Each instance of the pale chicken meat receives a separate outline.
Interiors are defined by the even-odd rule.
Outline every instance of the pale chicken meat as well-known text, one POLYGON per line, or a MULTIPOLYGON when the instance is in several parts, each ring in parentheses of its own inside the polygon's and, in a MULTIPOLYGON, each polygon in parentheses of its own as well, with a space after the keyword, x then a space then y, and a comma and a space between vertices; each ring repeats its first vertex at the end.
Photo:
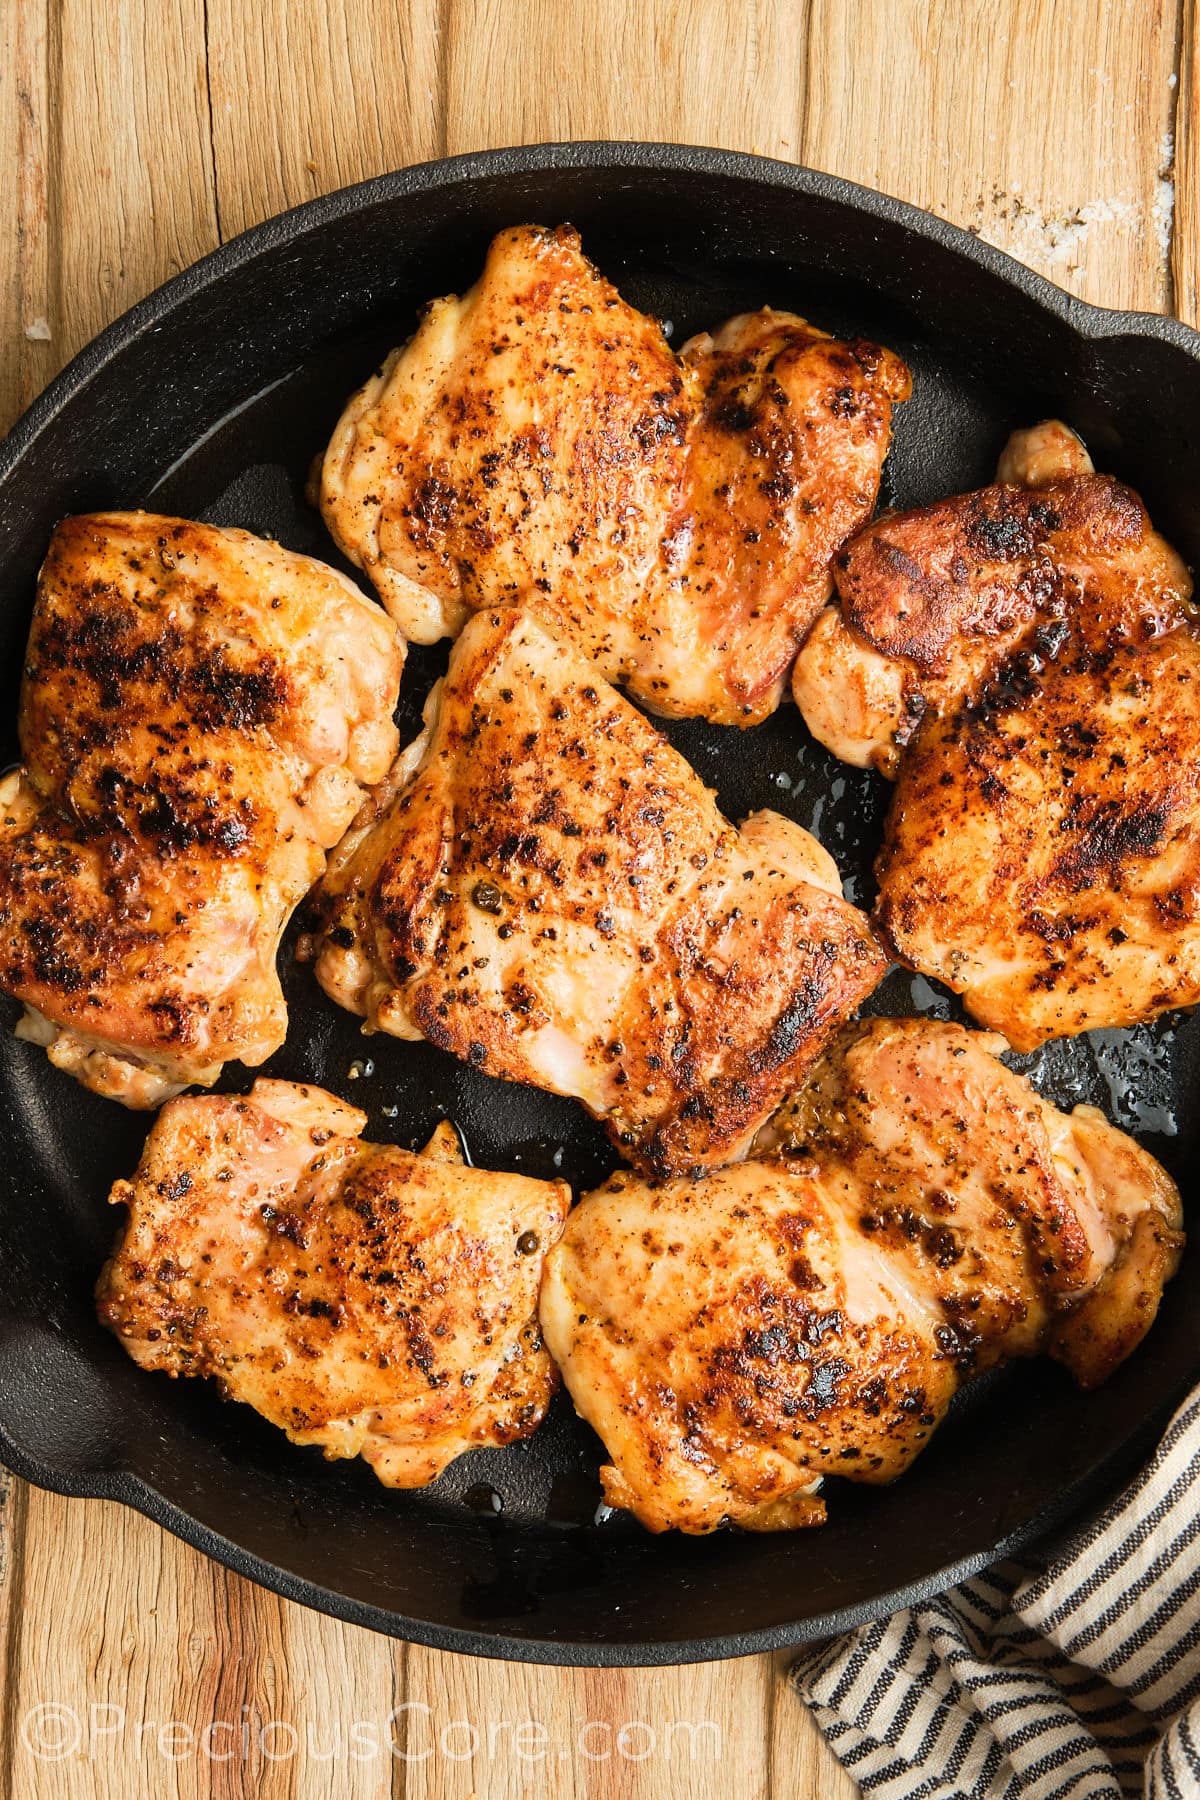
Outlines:
POLYGON ((838 567, 839 606, 825 611, 796 666, 793 691, 811 730, 837 754, 896 776, 880 861, 877 924, 900 959, 960 992, 970 1013, 1021 1049, 1095 1027, 1127 1025, 1200 1000, 1200 627, 1187 569, 1152 526, 1136 493, 1110 477, 1094 474, 1081 444, 1064 426, 1049 422, 1011 441, 994 486, 872 524, 847 547, 838 567))
POLYGON ((571 1202, 568 1185, 464 1166, 451 1127, 442 1125, 424 1154, 361 1141, 366 1115, 318 1088, 260 1079, 249 1096, 184 1097, 168 1103, 153 1127, 133 1180, 116 1182, 110 1199, 128 1207, 128 1219, 97 1289, 99 1314, 140 1367, 177 1376, 212 1376, 228 1398, 247 1403, 300 1445, 317 1445, 331 1458, 362 1457, 388 1487, 424 1486, 469 1448, 513 1442, 536 1429, 556 1388, 556 1373, 541 1341, 536 1309, 541 1267, 571 1202))
POLYGON ((19 727, 24 766, 0 781, 0 988, 25 1004, 18 1034, 45 1046, 52 1061, 94 1090, 135 1107, 151 1107, 189 1083, 212 1084, 229 1058, 259 1064, 285 1039, 286 1011, 274 960, 285 923, 373 785, 387 773, 398 743, 393 721, 404 647, 387 617, 336 570, 241 532, 142 513, 109 513, 67 519, 56 529, 40 576, 22 688, 19 727))
POLYGON ((426 731, 346 836, 313 900, 317 978, 333 999, 363 1015, 368 1029, 427 1039, 482 1071, 578 1098, 608 1126, 624 1155, 657 1173, 723 1162, 737 1155, 836 1028, 880 980, 887 966, 862 916, 843 899, 834 863, 807 832, 774 813, 759 813, 734 830, 691 768, 579 653, 553 641, 529 615, 507 609, 475 615, 455 644, 446 678, 430 697, 426 731))
POLYGON ((821 1523, 826 1505, 818 1491, 826 1474, 876 1484, 898 1477, 921 1451, 962 1383, 1004 1359, 1044 1351, 1064 1362, 1085 1387, 1103 1380, 1148 1331, 1181 1250, 1179 1194, 1161 1166, 1091 1107, 1064 1116, 997 1059, 998 1038, 928 1021, 875 1019, 846 1027, 817 1068, 812 1081, 768 1126, 751 1160, 698 1179, 651 1185, 624 1170, 579 1203, 547 1262, 540 1303, 543 1333, 577 1409, 602 1438, 609 1460, 600 1473, 606 1499, 655 1531, 706 1532, 727 1521, 755 1531, 821 1523))
POLYGON ((323 516, 343 551, 369 574, 406 637, 423 643, 458 631, 472 610, 519 603, 655 712, 749 725, 775 709, 799 643, 830 592, 830 557, 874 509, 894 403, 910 393, 909 371, 895 354, 864 341, 839 342, 792 314, 767 309, 735 318, 673 352, 658 322, 630 307, 584 256, 574 230, 520 227, 500 232, 471 291, 430 303, 416 333, 350 401, 326 451, 319 485, 323 516))

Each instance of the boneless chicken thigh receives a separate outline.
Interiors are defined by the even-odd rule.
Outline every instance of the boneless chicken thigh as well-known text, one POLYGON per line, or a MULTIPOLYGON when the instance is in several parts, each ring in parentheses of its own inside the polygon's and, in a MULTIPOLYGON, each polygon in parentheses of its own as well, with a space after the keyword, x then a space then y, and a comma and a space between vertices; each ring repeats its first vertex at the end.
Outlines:
POLYGON ((406 637, 424 642, 457 632, 472 611, 516 602, 657 713, 749 725, 775 709, 798 645, 829 593, 831 555, 872 513, 888 443, 892 403, 909 395, 909 372, 895 354, 863 341, 838 342, 794 315, 767 309, 735 318, 673 352, 658 322, 630 307, 584 256, 575 231, 519 227, 498 234, 479 280, 467 294, 431 302, 416 333, 349 402, 324 458, 319 492, 325 521, 345 553, 369 574, 406 637))
POLYGON ((994 1057, 999 1039, 927 1021, 874 1019, 845 1028, 807 1086, 770 1125, 751 1160, 700 1179, 653 1185, 624 1170, 580 1202, 548 1260, 540 1307, 544 1334, 577 1409, 605 1442, 604 1496, 654 1530, 709 1531, 726 1520, 758 1531, 822 1522, 825 1507, 816 1490, 827 1473, 870 1484, 889 1481, 910 1466, 963 1382, 1002 1359, 1045 1351, 1066 1363, 1085 1387, 1102 1380, 1149 1329, 1181 1246, 1179 1195, 1160 1165, 1091 1107, 1062 1115, 994 1057))
POLYGON ((463 1450, 524 1438, 540 1423, 557 1381, 541 1341, 536 1312, 541 1265, 571 1202, 567 1185, 463 1166, 452 1129, 444 1124, 423 1154, 360 1140, 366 1116, 320 1089, 260 1078, 249 1096, 184 1097, 168 1103, 153 1127, 134 1178, 116 1183, 110 1199, 128 1207, 128 1220, 98 1286, 99 1314, 140 1367, 176 1376, 213 1375, 227 1397, 247 1403, 299 1445, 319 1445, 330 1458, 362 1456, 386 1486, 413 1487, 432 1481, 463 1450))
POLYGON ((881 979, 886 966, 861 914, 843 900, 833 862, 808 834, 778 814, 758 813, 735 830, 688 764, 577 652, 555 641, 526 613, 477 613, 461 634, 427 708, 427 728, 341 844, 315 897, 317 976, 332 998, 363 1015, 368 1028, 428 1040, 482 1071, 578 1098, 609 1127, 624 1155, 659 1174, 735 1158, 838 1026, 881 979))
POLYGON ((56 530, 41 572, 22 688, 19 728, 24 767, 0 781, 0 987, 26 1006, 18 1034, 45 1045, 52 1061, 91 1088, 135 1107, 151 1107, 189 1083, 212 1084, 229 1058, 259 1064, 283 1042, 287 1018, 274 958, 286 922, 361 803, 365 788, 386 774, 398 743, 393 720, 404 649, 387 617, 334 569, 242 532, 141 513, 109 513, 66 519, 56 530))
POLYGON ((1078 439, 1054 421, 1012 439, 994 486, 876 522, 847 546, 838 562, 839 605, 824 612, 795 667, 794 694, 810 727, 835 753, 895 775, 896 787, 878 865, 877 923, 900 959, 960 992, 970 1013, 1021 1049, 1095 1027, 1128 1025, 1200 999, 1200 628, 1187 568, 1152 526, 1138 495, 1111 477, 1095 474, 1078 439))

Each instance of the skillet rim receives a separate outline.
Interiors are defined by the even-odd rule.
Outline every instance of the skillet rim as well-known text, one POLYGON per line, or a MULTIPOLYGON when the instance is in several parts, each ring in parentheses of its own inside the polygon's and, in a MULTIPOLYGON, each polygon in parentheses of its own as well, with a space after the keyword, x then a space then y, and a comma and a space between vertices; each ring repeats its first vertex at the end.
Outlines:
MULTIPOLYGON (((41 434, 115 356, 161 325, 195 294, 253 261, 302 241, 312 230, 395 197, 446 190, 475 181, 565 169, 625 169, 733 179, 832 202, 963 258, 1026 297, 1085 343, 1130 337, 1163 342, 1200 365, 1200 334, 1171 315, 1100 306, 1077 298, 981 238, 913 204, 832 174, 749 152, 656 141, 599 139, 535 144, 472 152, 413 164, 307 200, 237 234, 135 303, 76 353, 0 439, 0 491, 41 434)), ((532 1664, 587 1667, 648 1667, 712 1661, 780 1650, 851 1629, 901 1606, 916 1604, 1043 1537, 1087 1505, 1112 1494, 1187 1390, 1183 1383, 1088 1473, 987 1549, 942 1566, 919 1580, 830 1613, 746 1632, 699 1639, 591 1642, 478 1631, 416 1619, 351 1598, 253 1554, 174 1504, 132 1469, 96 1467, 66 1471, 49 1466, 24 1450, 0 1425, 0 1461, 23 1480, 62 1496, 109 1499, 127 1505, 203 1554, 286 1599, 388 1636, 448 1651, 532 1664)))
POLYGON ((406 166, 304 201, 235 235, 144 296, 80 349, 23 412, 0 442, 0 482, 6 479, 41 430, 118 350, 164 320, 183 299, 258 257, 303 237, 312 229, 394 196, 455 186, 476 179, 565 168, 623 167, 733 177, 841 203, 958 254, 1022 293, 1088 342, 1129 335, 1164 341, 1200 363, 1200 333, 1170 314, 1107 308, 1076 297, 985 240, 927 210, 833 174, 748 152, 647 140, 596 140, 536 144, 467 153, 406 166))
POLYGON ((36 1487, 71 1498, 106 1499, 128 1506, 191 1547, 249 1581, 288 1600, 384 1636, 430 1648, 492 1660, 574 1668, 670 1667, 727 1660, 790 1649, 848 1632, 899 1609, 922 1604, 1045 1537, 1086 1509, 1113 1501, 1187 1393, 1189 1384, 1183 1383, 1105 1457, 1076 1482, 1061 1490, 1045 1507, 984 1550, 943 1565, 922 1578, 836 1611, 746 1632, 693 1639, 599 1641, 526 1637, 513 1632, 484 1632, 417 1619, 341 1594, 254 1554, 165 1498, 154 1486, 130 1469, 52 1470, 25 1453, 0 1426, 0 1464, 36 1487))

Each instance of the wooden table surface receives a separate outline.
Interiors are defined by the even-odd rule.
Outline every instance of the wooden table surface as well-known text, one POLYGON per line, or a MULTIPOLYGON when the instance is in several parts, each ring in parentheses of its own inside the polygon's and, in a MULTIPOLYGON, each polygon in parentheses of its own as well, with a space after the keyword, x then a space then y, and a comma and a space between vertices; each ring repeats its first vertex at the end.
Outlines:
MULTIPOLYGON (((658 138, 745 148, 834 171, 945 214, 1086 297, 1109 305, 1197 313, 1198 193, 1195 0, 686 0, 39 0, 0 0, 0 187, 12 197, 0 236, 0 429, 105 322, 219 242, 290 204, 383 170, 456 151, 554 138, 658 138)), ((668 1671, 558 1671, 485 1662, 392 1643, 263 1594, 116 1505, 60 1499, 12 1482, 2 1500, 0 1779, 5 1800, 47 1797, 371 1797, 664 1796, 837 1800, 854 1792, 781 1679, 787 1656, 668 1671)))

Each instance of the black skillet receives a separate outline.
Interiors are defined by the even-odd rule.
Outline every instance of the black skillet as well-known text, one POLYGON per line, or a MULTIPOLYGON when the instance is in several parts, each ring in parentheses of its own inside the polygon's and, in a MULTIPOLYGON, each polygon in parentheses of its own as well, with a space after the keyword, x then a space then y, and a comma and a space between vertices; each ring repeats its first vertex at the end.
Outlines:
MULTIPOLYGON (((633 303, 672 322, 674 341, 765 301, 892 345, 914 368, 914 399, 900 410, 882 498, 904 506, 983 482, 1010 427, 1058 413, 1081 431, 1099 464, 1140 488, 1158 525, 1193 562, 1200 556, 1200 338, 1170 319, 1093 310, 939 219, 820 173, 716 150, 632 144, 580 144, 504 151, 410 169, 312 202, 233 241, 136 307, 78 356, 0 446, 0 637, 10 758, 17 686, 37 568, 54 521, 69 511, 135 505, 243 526, 336 561, 336 553, 304 499, 305 475, 349 392, 411 328, 418 303, 472 282, 491 234, 512 222, 575 223, 590 254, 633 303)), ((104 1195, 134 1165, 148 1121, 83 1091, 5 1030, 0 1033, 0 1457, 24 1478, 64 1493, 120 1499, 253 1580, 356 1623, 445 1648, 569 1665, 665 1663, 746 1654, 829 1633, 931 1592, 1028 1542, 1114 1490, 1200 1367, 1192 1249, 1146 1344, 1103 1390, 1084 1397, 1048 1362, 1013 1368, 968 1394, 913 1471, 890 1490, 829 1484, 829 1525, 800 1535, 654 1539, 622 1516, 598 1517, 598 1447, 561 1395, 546 1426, 529 1443, 466 1457, 423 1493, 389 1493, 359 1464, 328 1464, 203 1385, 141 1375, 94 1319, 91 1287, 115 1229, 104 1195)), ((574 1105, 480 1076, 429 1047, 363 1037, 291 960, 283 956, 292 1030, 269 1072, 321 1083, 370 1110, 371 1135, 415 1145, 449 1112, 479 1163, 592 1185, 613 1163, 604 1135, 574 1105)), ((735 818, 768 804, 812 827, 837 858, 852 898, 869 901, 884 784, 832 762, 787 707, 752 733, 688 723, 668 731, 735 818)), ((1174 1019, 1127 1034, 1097 1034, 1024 1060, 1055 1102, 1095 1101, 1164 1159, 1192 1198, 1199 1120, 1200 1021, 1174 1019)), ((870 1009, 950 1016, 950 1002, 919 979, 894 971, 870 1009)), ((400 712, 408 731, 446 652, 412 654, 400 712)), ((234 1065, 225 1085, 246 1088, 253 1075, 234 1065)))

